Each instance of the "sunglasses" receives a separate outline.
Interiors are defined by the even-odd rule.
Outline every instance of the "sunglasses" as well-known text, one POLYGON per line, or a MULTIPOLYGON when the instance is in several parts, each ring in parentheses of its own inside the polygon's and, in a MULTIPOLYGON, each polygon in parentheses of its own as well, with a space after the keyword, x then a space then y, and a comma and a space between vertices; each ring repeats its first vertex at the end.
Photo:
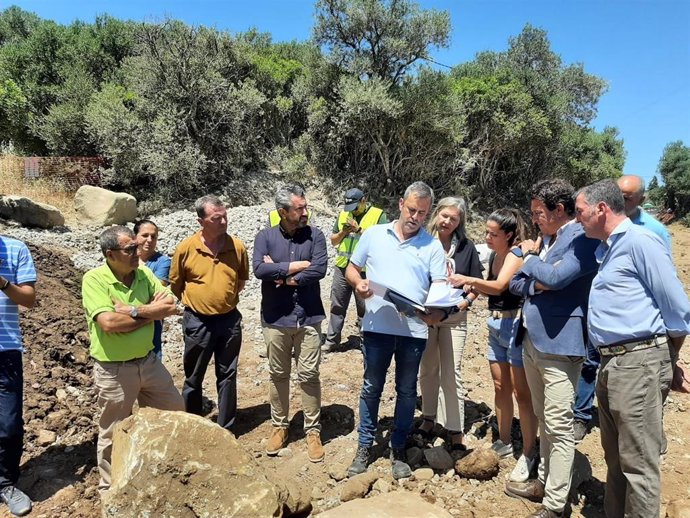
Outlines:
POLYGON ((133 244, 126 247, 120 247, 110 249, 112 250, 117 250, 122 251, 126 254, 131 256, 136 254, 138 249, 138 245, 137 244, 133 244))

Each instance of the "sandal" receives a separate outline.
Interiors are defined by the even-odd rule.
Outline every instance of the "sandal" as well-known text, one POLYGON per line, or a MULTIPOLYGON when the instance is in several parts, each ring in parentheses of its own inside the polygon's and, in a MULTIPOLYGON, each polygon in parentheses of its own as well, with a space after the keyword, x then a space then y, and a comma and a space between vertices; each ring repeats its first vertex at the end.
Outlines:
POLYGON ((454 437, 460 436, 462 439, 463 433, 464 432, 456 431, 450 431, 449 434, 451 438, 451 442, 450 450, 453 451, 467 451, 467 446, 461 442, 453 442, 452 439, 454 437))
POLYGON ((432 424, 432 428, 428 431, 421 428, 421 424, 417 427, 415 429, 413 433, 420 436, 427 441, 431 441, 435 438, 435 434, 433 432, 433 427, 436 421, 432 418, 423 417, 422 423, 427 422, 432 424))

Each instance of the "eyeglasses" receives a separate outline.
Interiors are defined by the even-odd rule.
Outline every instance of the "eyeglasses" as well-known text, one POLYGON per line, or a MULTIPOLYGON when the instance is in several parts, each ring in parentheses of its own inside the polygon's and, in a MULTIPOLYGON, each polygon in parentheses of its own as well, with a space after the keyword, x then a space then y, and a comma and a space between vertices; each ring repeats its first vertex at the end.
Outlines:
POLYGON ((133 244, 126 247, 120 247, 110 249, 112 250, 117 250, 122 251, 126 254, 131 256, 136 254, 138 249, 138 245, 137 244, 133 244))

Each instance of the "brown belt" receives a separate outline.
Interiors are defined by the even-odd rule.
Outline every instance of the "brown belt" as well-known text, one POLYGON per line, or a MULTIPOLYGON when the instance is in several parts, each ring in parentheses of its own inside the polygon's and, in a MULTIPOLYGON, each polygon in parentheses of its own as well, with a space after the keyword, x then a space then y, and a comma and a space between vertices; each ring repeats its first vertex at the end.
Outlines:
POLYGON ((491 311, 491 317, 497 319, 506 319, 511 318, 511 319, 515 318, 519 315, 520 309, 516 309, 514 310, 506 310, 502 311, 494 310, 491 311))
POLYGON ((668 339, 666 335, 657 335, 640 340, 599 347, 599 351, 602 356, 615 356, 624 354, 630 352, 643 350, 667 345, 668 339))

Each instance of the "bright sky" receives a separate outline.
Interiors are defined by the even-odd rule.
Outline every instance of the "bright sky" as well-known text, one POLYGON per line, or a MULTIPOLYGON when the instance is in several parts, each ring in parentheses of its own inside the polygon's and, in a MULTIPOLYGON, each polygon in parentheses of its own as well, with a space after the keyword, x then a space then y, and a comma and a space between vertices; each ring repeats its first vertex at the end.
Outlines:
MULTIPOLYGON (((485 50, 505 50, 509 37, 519 34, 525 24, 530 23, 547 31, 553 50, 560 55, 565 63, 582 62, 586 71, 606 79, 610 88, 601 100, 595 125, 599 130, 608 125, 618 127, 627 151, 625 174, 638 174, 649 180, 653 176, 665 145, 679 139, 690 146, 690 0, 421 0, 422 7, 447 10, 451 13, 453 30, 450 48, 432 51, 435 61, 452 65, 471 60, 477 52, 485 50)), ((137 0, 60 0, 0 0, 0 9, 15 4, 42 17, 64 23, 79 19, 90 22, 99 14, 107 13, 119 18, 152 21, 168 16, 193 24, 201 24, 237 32, 253 27, 272 34, 275 41, 308 39, 313 21, 313 2, 306 0, 137 0)))

